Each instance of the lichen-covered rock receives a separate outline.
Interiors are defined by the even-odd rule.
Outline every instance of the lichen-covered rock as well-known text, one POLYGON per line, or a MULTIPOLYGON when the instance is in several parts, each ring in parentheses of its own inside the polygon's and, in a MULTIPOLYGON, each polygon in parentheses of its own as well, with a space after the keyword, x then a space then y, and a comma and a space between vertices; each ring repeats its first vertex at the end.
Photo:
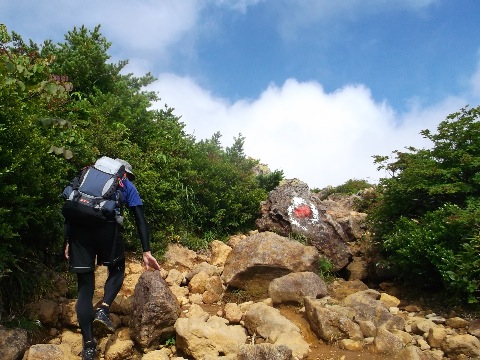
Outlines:
POLYGON ((390 332, 385 326, 381 326, 381 327, 377 329, 377 333, 374 342, 375 349, 378 353, 385 354, 393 354, 397 353, 404 348, 404 343, 401 337, 390 332))
POLYGON ((50 344, 37 344, 33 345, 28 349, 23 358, 25 360, 64 360, 70 358, 62 350, 58 345, 50 344))
POLYGON ((241 346, 240 351, 238 355, 238 360, 293 360, 292 350, 284 345, 277 345, 266 343, 261 344, 249 345, 248 344, 241 346))
POLYGON ((344 306, 352 308, 356 311, 356 321, 363 320, 372 320, 376 327, 385 326, 390 330, 393 329, 403 329, 405 324, 404 318, 391 314, 385 304, 385 303, 380 300, 381 294, 375 290, 369 289, 370 290, 360 291, 353 294, 349 295, 343 299, 342 304, 344 306))

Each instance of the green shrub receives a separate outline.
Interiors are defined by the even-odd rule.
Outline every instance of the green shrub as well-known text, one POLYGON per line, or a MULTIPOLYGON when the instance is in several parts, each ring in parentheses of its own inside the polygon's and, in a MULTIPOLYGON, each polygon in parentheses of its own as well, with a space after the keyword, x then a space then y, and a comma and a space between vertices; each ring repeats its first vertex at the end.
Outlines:
POLYGON ((320 257, 319 262, 319 273, 320 277, 326 281, 328 281, 335 277, 335 276, 332 270, 333 266, 331 262, 327 259, 322 257, 320 257))
MULTIPOLYGON (((243 151, 244 138, 240 135, 231 147, 223 148, 220 144, 218 132, 210 140, 197 142, 194 137, 183 132, 185 126, 170 108, 152 110, 152 102, 160 100, 155 92, 144 89, 155 80, 150 74, 139 77, 121 74, 128 61, 112 63, 108 52, 110 44, 101 34, 99 25, 91 31, 83 26, 68 32, 63 43, 55 44, 46 40, 41 47, 31 41, 27 45, 18 34, 9 34, 4 26, 0 26, 0 183, 0 313, 11 313, 23 310, 25 302, 42 295, 48 283, 35 274, 48 274, 48 269, 66 266, 62 255, 63 233, 62 200, 59 196, 63 188, 81 168, 92 163, 100 156, 121 157, 132 163, 137 177, 135 184, 142 198, 150 230, 152 251, 161 258, 170 242, 182 243, 194 249, 205 249, 211 240, 251 229, 258 214, 260 201, 266 200, 268 190, 282 177, 282 171, 275 171, 271 177, 259 179, 253 170, 259 161, 248 158, 243 151)), ((128 251, 141 252, 133 217, 126 210, 124 236, 128 251)))
POLYGON ((319 194, 321 199, 326 199, 329 195, 336 194, 340 194, 351 195, 356 194, 361 191, 373 186, 365 180, 353 179, 349 179, 343 184, 336 186, 329 186, 323 189, 318 189, 316 188, 311 191, 319 194))
POLYGON ((257 176, 257 179, 259 183, 259 187, 264 189, 268 192, 269 192, 275 189, 280 183, 284 178, 284 174, 282 170, 276 170, 272 172, 267 174, 261 174, 257 176))
POLYGON ((433 145, 431 149, 417 149, 408 147, 406 152, 395 151, 395 161, 389 162, 389 157, 375 156, 379 168, 389 171, 392 177, 381 179, 376 189, 377 195, 374 206, 369 207, 368 223, 376 241, 382 246, 391 265, 396 269, 401 277, 412 283, 441 284, 446 292, 446 296, 456 296, 469 302, 476 302, 480 288, 479 275, 480 274, 478 244, 480 221, 480 108, 464 109, 447 117, 438 127, 438 132, 434 134, 427 130, 421 131, 422 135, 432 141, 433 145))
POLYGON ((479 252, 480 248, 479 235, 472 235, 472 231, 480 225, 479 213, 471 213, 470 209, 464 210, 455 205, 446 205, 435 211, 426 213, 421 219, 417 220, 408 219, 403 217, 397 222, 391 234, 385 237, 383 245, 389 256, 389 261, 398 271, 399 276, 419 284, 428 279, 430 283, 441 282, 450 293, 472 302, 476 302, 475 295, 479 287, 480 263, 479 252))

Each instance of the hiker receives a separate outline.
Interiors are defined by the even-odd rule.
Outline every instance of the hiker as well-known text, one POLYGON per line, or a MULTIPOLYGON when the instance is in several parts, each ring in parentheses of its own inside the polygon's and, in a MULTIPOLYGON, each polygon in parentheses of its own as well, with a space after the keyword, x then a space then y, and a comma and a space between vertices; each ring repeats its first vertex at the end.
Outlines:
MULTIPOLYGON (((110 307, 123 284, 125 269, 125 244, 123 239, 121 221, 115 220, 108 221, 98 227, 83 226, 71 220, 66 222, 66 239, 64 255, 69 262, 69 270, 77 274, 78 297, 76 305, 76 312, 83 339, 82 360, 93 360, 95 355, 97 342, 93 334, 115 333, 115 329, 110 319, 109 314, 110 307), (108 277, 104 285, 104 294, 102 302, 95 311, 92 303, 95 285, 95 257, 98 265, 108 266, 108 277)), ((143 251, 143 260, 146 270, 151 269, 160 270, 160 266, 155 258, 151 253, 147 225, 143 211, 143 204, 138 192, 132 182, 135 178, 130 164, 122 159, 107 159, 123 168, 120 164, 124 166, 124 173, 117 179, 122 199, 122 203, 134 216, 143 251)))

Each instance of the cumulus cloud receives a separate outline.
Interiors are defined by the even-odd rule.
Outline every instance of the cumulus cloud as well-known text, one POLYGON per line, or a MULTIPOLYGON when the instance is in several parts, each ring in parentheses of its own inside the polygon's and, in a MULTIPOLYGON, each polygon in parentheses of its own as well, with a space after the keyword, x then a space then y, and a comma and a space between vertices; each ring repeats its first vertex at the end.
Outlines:
POLYGON ((239 133, 246 137, 245 149, 246 154, 267 164, 270 168, 283 170, 287 178, 298 178, 308 183, 311 188, 342 184, 349 179, 367 179, 373 182, 386 175, 376 171, 372 155, 388 155, 394 150, 401 150, 406 146, 427 147, 431 145, 418 133, 423 129, 435 130, 441 120, 464 105, 464 100, 452 97, 426 109, 413 103, 409 111, 399 115, 386 103, 379 103, 374 100, 369 89, 363 85, 349 85, 330 93, 326 92, 318 82, 301 82, 290 78, 281 85, 270 84, 256 100, 231 102, 218 97, 201 87, 191 79, 163 73, 153 87, 161 96, 163 102, 174 108, 185 124, 187 132, 194 135, 198 140, 208 138, 217 131, 221 132, 224 146, 230 146, 239 133))
POLYGON ((154 50, 159 53, 165 50, 170 45, 176 43, 185 37, 192 27, 196 25, 201 7, 197 2, 192 0, 172 1, 162 1, 151 0, 139 2, 119 2, 114 6, 99 5, 104 9, 93 17, 103 22, 110 31, 119 42, 134 49, 140 49, 144 51, 149 51, 154 50), (105 12, 109 13, 111 21, 105 16, 105 12))
MULTIPOLYGON (((80 2, 57 0, 45 2, 17 0, 0 2, 0 11, 6 19, 15 18, 19 27, 9 28, 21 34, 35 34, 38 38, 33 40, 40 42, 54 34, 59 37, 53 41, 63 41, 63 35, 73 27, 84 24, 90 28, 101 23, 102 32, 113 45, 113 58, 131 60, 127 71, 142 75, 149 71, 157 73, 158 80, 152 87, 162 99, 156 106, 163 107, 164 103, 173 108, 186 125, 185 130, 199 140, 211 137, 217 130, 221 133, 224 146, 229 146, 240 133, 246 137, 245 150, 247 154, 264 162, 272 169, 282 169, 288 178, 298 177, 313 187, 340 184, 351 178, 369 179, 373 181, 385 175, 377 172, 372 160, 372 155, 388 155, 391 151, 409 146, 424 147, 430 145, 418 133, 423 129, 434 129, 448 115, 469 103, 480 99, 480 64, 470 80, 467 99, 452 96, 428 107, 413 99, 407 112, 398 113, 386 102, 377 102, 365 84, 347 84, 333 91, 325 91, 321 83, 314 81, 301 82, 292 77, 281 83, 266 84, 257 98, 232 101, 221 97, 198 84, 198 77, 207 75, 195 70, 193 66, 184 66, 196 78, 173 74, 169 65, 183 61, 195 60, 197 41, 221 36, 223 13, 215 13, 215 8, 246 13, 253 7, 267 3, 272 26, 277 26, 283 34, 293 37, 311 24, 348 21, 357 17, 399 9, 420 13, 441 0, 407 0, 399 3, 386 0, 352 0, 348 2, 321 0, 209 0, 205 1, 187 0, 177 1, 143 0, 139 2, 122 2, 86 0, 80 2)), ((333 36, 328 26, 324 36, 333 36)))
MULTIPOLYGON (((0 9, 7 19, 7 27, 9 17, 15 17, 23 19, 19 28, 9 29, 21 33, 35 34, 38 38, 32 38, 39 43, 50 37, 45 32, 57 34, 58 38, 51 40, 58 41, 63 41, 63 36, 75 26, 79 27, 84 25, 90 29, 98 25, 102 25, 102 34, 108 34, 108 39, 119 52, 129 53, 142 52, 143 56, 149 52, 153 53, 153 57, 166 56, 171 45, 184 41, 186 37, 191 36, 191 29, 198 25, 199 16, 206 4, 193 0, 171 1, 147 0, 131 2, 84 0, 82 2, 72 1, 54 0, 46 2, 33 2, 26 0, 16 0, 14 4, 7 2, 0 5, 0 9), (44 19, 50 19, 47 27, 44 19)), ((185 41, 183 45, 188 46, 185 41)))

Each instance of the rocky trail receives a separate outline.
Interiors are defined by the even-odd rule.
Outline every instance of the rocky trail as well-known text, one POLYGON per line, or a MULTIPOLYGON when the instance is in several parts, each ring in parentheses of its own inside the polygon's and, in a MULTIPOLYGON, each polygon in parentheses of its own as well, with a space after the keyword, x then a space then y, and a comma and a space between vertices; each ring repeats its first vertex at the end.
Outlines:
MULTIPOLYGON (((262 203, 256 231, 230 237, 225 243, 214 239, 204 251, 196 252, 178 244, 170 244, 161 263, 162 270, 145 272, 138 258, 128 257, 124 284, 111 308, 111 317, 116 329, 115 334, 98 338, 97 359, 114 360, 235 360, 352 360, 356 359, 447 360, 480 359, 480 319, 477 314, 446 308, 430 294, 414 294, 392 282, 392 275, 371 252, 365 225, 365 215, 351 209, 355 199, 342 197, 319 200, 302 182, 290 181, 271 192, 267 201, 262 203), (343 275, 326 280, 320 276, 321 262, 327 260, 332 266, 332 270, 343 275)), ((55 287, 47 297, 29 305, 28 316, 42 325, 42 333, 33 342, 26 330, 0 328, 0 352, 3 360, 78 360, 82 345, 75 310, 76 299, 67 296, 68 290, 66 274, 54 274, 55 287)), ((101 302, 107 272, 103 266, 96 270, 95 303, 101 302)))
MULTIPOLYGON (((312 277, 308 272, 293 273, 277 278, 284 282, 275 290, 271 282, 267 287, 270 298, 258 291, 258 284, 264 282, 269 269, 274 269, 271 274, 279 274, 272 264, 258 268, 264 277, 256 278, 254 269, 243 270, 241 256, 234 253, 242 248, 248 251, 248 243, 258 241, 265 243, 270 241, 286 255, 304 245, 269 232, 255 233, 235 239, 233 247, 218 241, 212 242, 209 254, 198 254, 179 245, 170 246, 161 270, 145 272, 138 259, 129 259, 124 285, 112 308, 111 317, 116 329, 116 334, 100 338, 97 359, 114 360, 134 359, 139 360, 261 359, 311 360, 398 359, 407 360, 480 359, 480 322, 476 319, 469 319, 456 316, 445 318, 415 304, 409 304, 383 290, 370 289, 360 280, 333 279, 327 283, 297 283, 297 275, 306 281, 312 277), (238 275, 248 273, 258 282, 250 282, 251 288, 229 289, 223 280, 229 266, 235 266, 238 275), (293 301, 301 297, 303 302, 293 301)), ((24 353, 23 360, 78 360, 82 345, 74 309, 76 300, 64 298, 65 284, 59 277, 59 290, 49 299, 42 299, 31 307, 32 315, 43 324, 46 338, 38 344, 29 344, 22 330, 0 329, 0 346, 5 360, 17 360, 24 353)), ((97 271, 97 284, 102 284, 107 274, 101 266, 97 271)), ((100 302, 102 291, 100 286, 95 293, 95 300, 100 302)), ((389 284, 388 290, 396 294, 399 290, 389 284)), ((252 254, 244 252, 244 258, 252 258, 252 254)))

